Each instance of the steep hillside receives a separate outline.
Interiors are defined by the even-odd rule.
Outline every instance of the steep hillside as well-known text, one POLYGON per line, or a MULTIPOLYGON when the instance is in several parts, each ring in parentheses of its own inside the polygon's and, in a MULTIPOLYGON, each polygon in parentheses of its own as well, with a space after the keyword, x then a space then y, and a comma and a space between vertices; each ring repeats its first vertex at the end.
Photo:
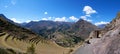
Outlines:
POLYGON ((74 46, 76 44, 82 41, 87 38, 88 38, 89 35, 91 31, 95 30, 96 29, 98 28, 94 25, 84 20, 80 19, 79 21, 75 23, 67 22, 61 22, 47 21, 43 21, 35 22, 33 21, 29 23, 24 25, 25 28, 32 30, 32 31, 37 33, 45 38, 50 39, 56 42, 58 45, 66 47, 74 46))
POLYGON ((23 26, 24 27, 29 29, 36 33, 39 33, 37 34, 41 35, 46 38, 50 38, 49 35, 52 35, 54 32, 64 30, 71 28, 69 27, 74 23, 66 22, 61 22, 47 21, 42 21, 34 22, 36 21, 32 21, 28 23, 23 26))
POLYGON ((19 26, 14 25, 14 24, 7 20, 6 21, 6 17, 2 17, 5 15, 1 14, 0 15, 0 32, 5 32, 9 34, 8 37, 10 36, 14 36, 12 37, 16 38, 20 40, 24 40, 29 41, 31 40, 31 42, 33 38, 38 38, 42 40, 43 38, 34 33, 29 30, 26 29, 19 26))
POLYGON ((32 31, 26 29, 19 26, 17 26, 14 24, 5 19, 6 17, 2 14, 0 14, 0 53, 6 53, 11 54, 16 53, 14 54, 18 54, 22 53, 20 54, 26 53, 27 49, 28 51, 28 46, 29 48, 31 44, 34 44, 35 49, 35 53, 38 54, 59 54, 68 53, 70 49, 64 48, 59 46, 53 42, 49 40, 44 39, 44 38, 39 35, 38 35, 33 32, 30 32, 32 31))
POLYGON ((73 25, 70 30, 70 31, 76 33, 74 35, 78 37, 82 37, 80 38, 85 39, 89 37, 90 32, 95 30, 98 29, 97 26, 96 26, 91 23, 81 19, 79 21, 74 24, 73 25))
POLYGON ((120 43, 120 12, 119 12, 116 17, 116 18, 112 20, 114 21, 109 22, 111 23, 107 25, 104 29, 100 30, 93 31, 90 35, 90 37, 87 41, 88 44, 84 44, 84 46, 82 46, 74 53, 76 54, 80 54, 78 53, 83 54, 120 54, 120 45, 119 47, 120 43))

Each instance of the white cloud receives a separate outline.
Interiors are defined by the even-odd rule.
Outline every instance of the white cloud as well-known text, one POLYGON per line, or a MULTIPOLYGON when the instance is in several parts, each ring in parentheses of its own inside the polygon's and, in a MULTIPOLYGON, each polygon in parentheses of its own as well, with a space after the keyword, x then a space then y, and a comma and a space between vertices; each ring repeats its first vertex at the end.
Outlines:
POLYGON ((49 20, 46 18, 42 18, 42 20, 49 20))
POLYGON ((38 22, 40 20, 27 20, 26 23, 28 23, 32 21, 38 22))
POLYGON ((90 19, 86 19, 86 21, 91 22, 93 21, 90 19))
POLYGON ((89 6, 84 6, 83 11, 84 13, 85 11, 85 15, 80 17, 81 19, 91 22, 93 21, 90 19, 89 19, 91 16, 91 14, 94 14, 98 12, 91 7, 89 6))
POLYGON ((52 20, 53 17, 48 17, 47 18, 43 18, 40 20, 52 20))
POLYGON ((103 21, 95 23, 96 26, 103 24, 108 24, 110 22, 106 22, 103 21))
POLYGON ((87 17, 91 17, 91 15, 84 15, 87 17))
POLYGON ((16 18, 12 18, 11 20, 17 23, 22 23, 20 21, 16 20, 16 18))
POLYGON ((69 19, 73 21, 78 21, 79 19, 73 16, 69 17, 69 19))
POLYGON ((82 16, 79 18, 83 19, 87 19, 87 17, 86 16, 82 16))
POLYGON ((54 21, 67 21, 66 18, 66 17, 59 18, 59 16, 57 19, 56 17, 54 21))
POLYGON ((85 6, 83 10, 86 14, 86 15, 90 15, 98 12, 95 11, 97 10, 93 10, 92 7, 88 6, 85 6))
POLYGON ((53 20, 51 19, 55 17, 48 17, 48 20, 53 20))
POLYGON ((26 23, 32 22, 31 21, 31 20, 27 20, 26 23))
POLYGON ((16 4, 16 0, 11 0, 11 4, 14 5, 16 4))
POLYGON ((48 17, 48 19, 51 19, 53 17, 48 17))
POLYGON ((7 8, 11 6, 10 4, 15 5, 17 0, 10 0, 9 3, 5 3, 7 4, 2 6, 5 8, 7 8))
POLYGON ((48 12, 44 12, 44 14, 48 14, 48 12))
POLYGON ((81 16, 80 18, 89 22, 92 22, 92 20, 88 19, 87 16, 81 16))
POLYGON ((36 21, 36 22, 40 20, 34 20, 32 21, 36 21))

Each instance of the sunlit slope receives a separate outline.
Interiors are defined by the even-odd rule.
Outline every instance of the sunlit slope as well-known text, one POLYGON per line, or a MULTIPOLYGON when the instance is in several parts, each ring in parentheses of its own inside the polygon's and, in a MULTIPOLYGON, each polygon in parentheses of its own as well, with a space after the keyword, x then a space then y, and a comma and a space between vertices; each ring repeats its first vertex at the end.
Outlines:
POLYGON ((53 42, 49 40, 44 39, 44 38, 37 34, 27 29, 21 27, 16 24, 10 20, 6 18, 3 14, 0 14, 0 47, 3 48, 13 49, 14 51, 19 52, 26 53, 27 49, 27 48, 31 46, 31 44, 34 44, 35 46, 35 52, 38 54, 63 54, 64 52, 64 54, 68 51, 70 50, 68 49, 66 49, 61 47, 57 45, 53 42))
MULTIPOLYGON (((19 40, 15 38, 14 37, 14 40, 12 36, 8 37, 8 39, 7 37, 8 35, 9 34, 0 33, 1 37, 0 35, 0 45, 1 47, 10 48, 17 51, 22 52, 26 53, 25 52, 27 51, 27 47, 28 47, 32 44, 30 43, 25 41, 19 40), (5 39, 7 38, 7 40, 5 39)), ((36 45, 35 43, 35 52, 38 54, 67 54, 69 50, 70 49, 68 49, 61 47, 50 41, 49 41, 45 43, 42 43, 40 42, 36 45)))

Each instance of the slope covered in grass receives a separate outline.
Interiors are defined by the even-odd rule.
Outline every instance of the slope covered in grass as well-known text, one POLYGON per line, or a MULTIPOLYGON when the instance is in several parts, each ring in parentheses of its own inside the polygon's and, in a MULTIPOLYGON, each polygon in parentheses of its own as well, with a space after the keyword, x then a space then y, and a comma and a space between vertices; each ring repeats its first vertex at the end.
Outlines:
POLYGON ((5 49, 10 49, 16 52, 26 53, 27 49, 27 48, 31 46, 31 44, 34 44, 35 46, 35 53, 38 54, 68 54, 66 53, 70 50, 69 49, 65 48, 59 46, 53 42, 49 40, 45 39, 39 35, 35 34, 37 33, 32 32, 29 30, 16 25, 11 21, 8 19, 2 14, 0 14, 0 47, 4 48, 5 49))
MULTIPOLYGON (((30 43, 26 43, 28 42, 21 41, 17 39, 16 38, 12 39, 13 37, 12 36, 10 37, 6 40, 5 39, 7 36, 7 34, 6 34, 2 36, 0 36, 0 46, 7 48, 10 48, 17 51, 25 53, 27 51, 27 47, 28 47, 32 44, 30 43)), ((40 42, 36 45, 35 43, 35 52, 38 54, 61 54, 65 53, 68 54, 66 53, 70 50, 69 49, 61 47, 50 41, 46 42, 48 43, 42 43, 40 42)))

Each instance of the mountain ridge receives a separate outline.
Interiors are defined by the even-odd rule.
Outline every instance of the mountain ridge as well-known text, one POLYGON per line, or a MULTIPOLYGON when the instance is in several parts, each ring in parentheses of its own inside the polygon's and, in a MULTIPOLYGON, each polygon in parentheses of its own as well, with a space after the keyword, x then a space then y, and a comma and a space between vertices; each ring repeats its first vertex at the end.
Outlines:
POLYGON ((79 21, 75 23, 67 22, 62 22, 48 21, 38 21, 36 22, 32 21, 23 26, 24 27, 31 30, 32 31, 44 37, 45 38, 55 41, 58 45, 64 46, 68 46, 67 47, 77 43, 84 40, 84 39, 88 38, 89 35, 91 31, 96 30, 94 29, 98 29, 97 26, 96 26, 91 23, 81 19, 79 21), (81 31, 85 30, 84 31, 84 32, 81 31), (67 38, 69 39, 66 39, 67 38))
POLYGON ((12 21, 8 20, 6 20, 7 18, 2 14, 0 14, 0 26, 1 24, 0 29, 1 32, 5 32, 9 34, 9 36, 14 36, 12 37, 17 38, 21 40, 30 40, 32 38, 36 38, 34 37, 39 38, 43 38, 33 32, 31 32, 31 31, 26 29, 14 24, 12 21), (11 28, 12 28, 12 29, 11 30, 11 28), (31 35, 30 36, 30 34, 31 34, 31 35))
POLYGON ((120 50, 119 52, 120 48, 119 47, 120 43, 120 40, 119 42, 120 38, 118 37, 120 37, 119 33, 120 35, 120 11, 115 18, 107 25, 106 26, 105 28, 98 30, 94 30, 96 31, 91 32, 90 37, 87 39, 85 44, 82 44, 84 45, 80 47, 74 54, 120 54, 120 50))
POLYGON ((1 53, 5 53, 9 54, 14 53, 18 54, 22 53, 20 54, 28 53, 26 52, 28 47, 32 44, 36 45, 35 46, 35 53, 38 54, 40 53, 45 54, 52 53, 50 54, 54 54, 58 53, 56 54, 68 53, 69 51, 69 49, 65 48, 62 47, 57 45, 57 44, 50 40, 46 39, 45 39, 41 36, 25 28, 19 27, 21 26, 15 25, 13 22, 13 24, 7 20, 3 18, 5 17, 1 16, 0 17, 0 51, 4 51, 2 52, 0 52, 1 53), (56 49, 55 51, 53 50, 56 49), (56 52, 57 51, 59 52, 56 52))

